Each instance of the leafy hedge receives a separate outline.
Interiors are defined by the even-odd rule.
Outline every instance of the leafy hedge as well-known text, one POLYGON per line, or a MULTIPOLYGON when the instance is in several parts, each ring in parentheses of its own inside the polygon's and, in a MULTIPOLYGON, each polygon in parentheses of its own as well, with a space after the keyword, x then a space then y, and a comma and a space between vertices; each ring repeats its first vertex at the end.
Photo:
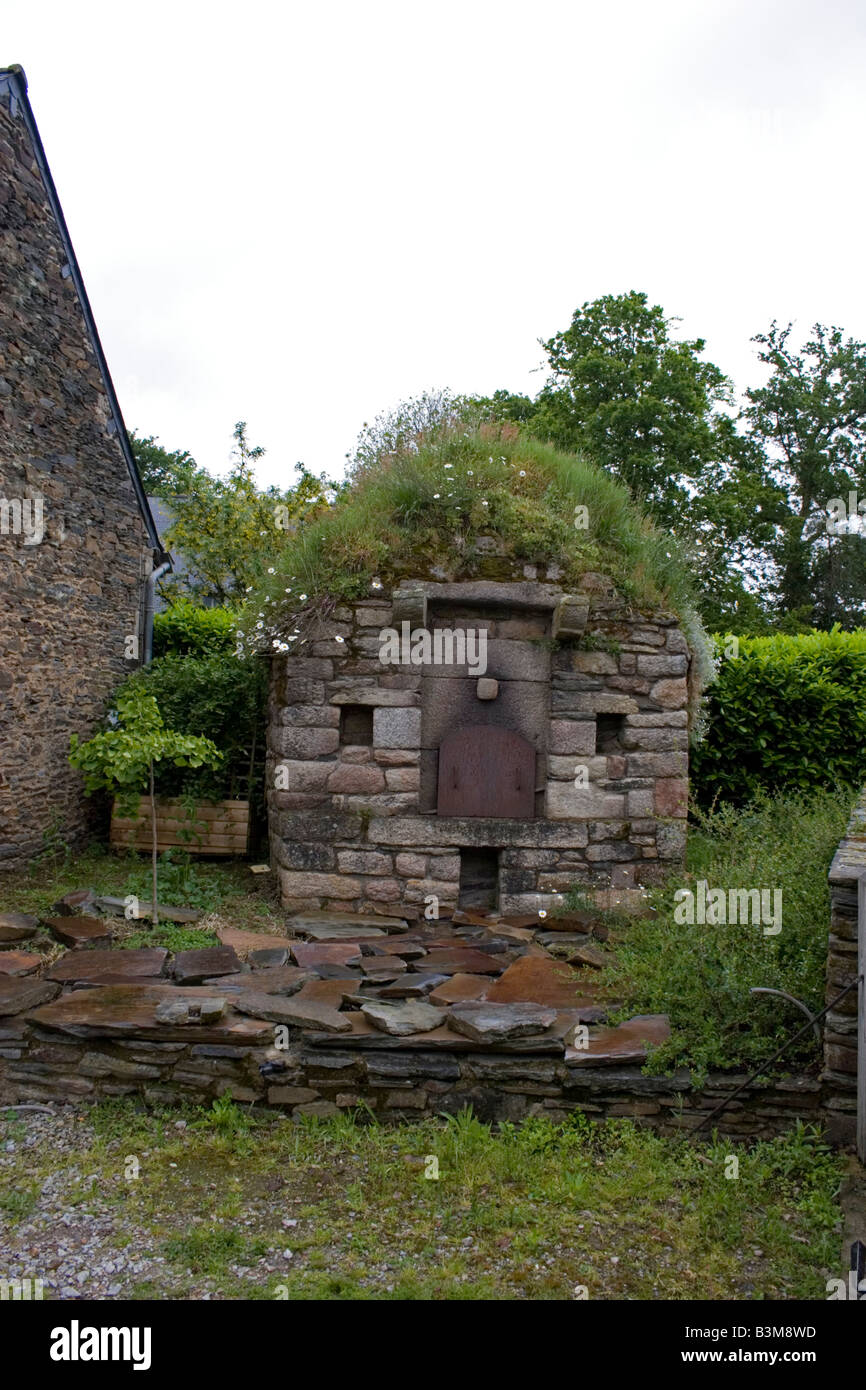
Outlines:
POLYGON ((263 791, 265 745, 264 714, 266 699, 266 674, 264 663, 254 658, 243 659, 224 655, 186 656, 172 655, 159 658, 130 676, 127 685, 137 686, 154 696, 166 726, 182 734, 204 735, 213 741, 225 756, 219 768, 160 769, 156 788, 161 796, 189 796, 201 801, 248 797, 253 802, 261 799, 263 791), (252 787, 249 783, 251 758, 253 762, 252 787))
POLYGON ((186 598, 180 598, 164 611, 155 615, 153 649, 155 657, 176 656, 196 656, 229 655, 235 647, 236 617, 228 609, 218 607, 203 608, 186 598))
POLYGON ((692 798, 702 807, 719 800, 742 806, 762 790, 773 792, 809 791, 837 784, 855 786, 866 782, 866 631, 843 632, 836 628, 829 632, 738 639, 737 655, 725 655, 725 637, 714 638, 720 661, 718 678, 707 694, 705 738, 691 753, 692 798))

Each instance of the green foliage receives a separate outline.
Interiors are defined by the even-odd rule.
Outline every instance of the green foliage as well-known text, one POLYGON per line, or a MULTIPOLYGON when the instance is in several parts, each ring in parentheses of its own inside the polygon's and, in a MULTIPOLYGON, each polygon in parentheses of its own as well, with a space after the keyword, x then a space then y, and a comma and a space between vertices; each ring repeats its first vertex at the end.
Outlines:
MULTIPOLYGON (((685 1064, 699 1073, 716 1068, 757 1068, 804 1022, 798 1009, 773 996, 750 996, 749 988, 761 986, 784 990, 817 1012, 823 1004, 829 919, 828 868, 849 819, 852 795, 821 790, 808 797, 760 797, 739 811, 727 804, 714 812, 698 814, 698 828, 689 837, 688 872, 673 877, 649 897, 657 915, 633 920, 617 944, 616 960, 605 973, 614 997, 626 1000, 620 1018, 640 1013, 667 1013, 671 1022, 672 1038, 651 1055, 650 1069, 657 1072, 685 1064), (764 935, 761 924, 683 925, 674 920, 676 890, 694 887, 700 878, 712 888, 782 890, 782 930, 776 935, 764 935)), ((814 1037, 810 1031, 778 1064, 778 1070, 789 1071, 818 1058, 814 1037)))
POLYGON ((782 328, 774 321, 769 331, 752 339, 760 345, 759 360, 772 370, 765 384, 746 393, 750 403, 745 412, 750 438, 764 453, 783 501, 772 551, 779 572, 774 601, 782 614, 802 610, 808 622, 827 627, 839 620, 846 628, 862 624, 866 610, 866 538, 861 534, 828 535, 828 503, 853 491, 866 499, 866 343, 844 338, 841 329, 815 324, 809 341, 797 352, 790 342, 792 324, 782 328))
MULTIPOLYGON (((194 863, 187 851, 171 848, 159 855, 159 877, 163 895, 173 906, 197 908, 209 911, 217 907, 225 896, 227 888, 226 882, 214 865, 194 863)), ((145 875, 143 869, 137 868, 130 873, 123 895, 144 896, 145 875)), ((185 946, 173 946, 168 949, 191 949, 197 944, 219 944, 201 939, 203 933, 190 930, 186 933, 192 938, 185 946)), ((166 923, 165 930, 182 933, 183 928, 166 923)), ((128 937, 124 944, 129 945, 128 937)))
MULTIPOLYGON (((156 947, 165 949, 174 954, 182 951, 206 948, 220 945, 219 940, 215 934, 169 922, 163 921, 156 927, 130 934, 116 944, 122 949, 134 949, 156 947)), ((177 904, 177 898, 173 890, 162 882, 162 867, 159 871, 162 896, 170 899, 173 904, 177 904)))
POLYGON ((275 576, 265 576, 244 616, 239 638, 279 650, 306 641, 308 623, 339 599, 369 595, 375 578, 381 583, 437 566, 457 578, 485 572, 486 558, 478 538, 495 534, 503 540, 507 554, 503 564, 517 566, 527 560, 559 564, 564 584, 575 583, 587 570, 602 570, 638 605, 688 608, 691 592, 690 577, 670 537, 653 528, 621 483, 580 456, 564 454, 518 432, 515 426, 459 427, 449 413, 419 434, 379 431, 384 443, 362 448, 347 489, 326 516, 309 523, 291 537, 277 563, 275 576), (589 530, 575 528, 576 506, 588 508, 589 530))
POLYGON ((178 596, 165 611, 155 614, 153 633, 153 653, 155 657, 186 655, 199 656, 226 655, 233 651, 235 644, 236 616, 225 608, 200 606, 188 597, 178 596))
POLYGON ((194 458, 185 450, 169 451, 159 444, 155 436, 141 437, 133 429, 129 434, 130 443, 145 492, 150 495, 164 497, 186 492, 192 485, 194 480, 201 472, 194 458))
POLYGON ((738 655, 723 656, 725 637, 715 638, 720 663, 717 681, 709 689, 706 704, 706 736, 691 756, 692 796, 703 807, 719 800, 743 805, 760 789, 810 791, 821 785, 858 785, 866 779, 866 629, 846 634, 837 628, 827 632, 739 639, 738 655))
POLYGON ((254 799, 262 789, 265 750, 263 728, 267 676, 263 663, 255 658, 240 659, 234 655, 176 656, 161 657, 132 674, 122 689, 141 692, 153 697, 164 720, 185 735, 201 734, 220 750, 220 762, 185 766, 165 766, 159 770, 157 788, 161 796, 182 796, 194 800, 219 800, 236 797, 254 799), (248 781, 254 742, 256 746, 252 790, 248 781))
POLYGON ((89 794, 103 789, 116 795, 122 808, 133 810, 140 794, 148 788, 151 771, 161 765, 183 768, 217 767, 223 756, 211 740, 199 736, 183 734, 166 727, 156 700, 139 685, 130 680, 116 695, 116 726, 96 734, 83 744, 74 733, 71 737, 69 762, 84 774, 85 791, 89 794))
POLYGON ((327 510, 327 497, 334 485, 323 478, 316 478, 300 464, 296 465, 298 477, 294 486, 284 491, 273 486, 263 490, 256 486, 254 468, 265 452, 260 446, 252 447, 248 442, 245 421, 235 425, 233 459, 228 476, 220 480, 201 470, 194 475, 183 494, 171 498, 174 519, 165 536, 166 543, 182 552, 190 567, 190 575, 177 577, 165 586, 168 591, 186 590, 194 595, 215 597, 224 605, 239 605, 247 588, 257 583, 275 561, 286 541, 300 521, 327 510))

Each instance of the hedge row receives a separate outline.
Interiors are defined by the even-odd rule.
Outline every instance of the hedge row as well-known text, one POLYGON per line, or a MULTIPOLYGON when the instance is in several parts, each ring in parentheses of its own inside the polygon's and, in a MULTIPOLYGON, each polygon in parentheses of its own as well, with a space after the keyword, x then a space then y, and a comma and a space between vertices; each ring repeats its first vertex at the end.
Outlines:
POLYGON ((714 638, 720 661, 718 679, 707 692, 706 735, 691 754, 691 791, 697 805, 708 806, 719 800, 741 806, 762 790, 773 792, 810 791, 818 787, 855 786, 866 783, 866 631, 843 632, 836 628, 829 632, 738 639, 714 638))

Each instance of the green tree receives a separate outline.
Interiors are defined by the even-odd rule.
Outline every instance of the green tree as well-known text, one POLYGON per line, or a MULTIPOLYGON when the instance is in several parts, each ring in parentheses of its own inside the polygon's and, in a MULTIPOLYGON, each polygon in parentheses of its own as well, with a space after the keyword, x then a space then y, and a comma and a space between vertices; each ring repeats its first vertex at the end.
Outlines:
POLYGON ((847 338, 839 327, 814 324, 812 336, 798 352, 791 343, 792 325, 781 327, 775 320, 767 333, 755 335, 759 360, 771 369, 766 385, 746 391, 749 404, 744 412, 751 441, 765 453, 772 476, 784 503, 771 549, 777 569, 774 602, 780 615, 828 628, 838 621, 846 628, 862 624, 866 610, 866 535, 843 528, 839 534, 828 533, 828 508, 835 498, 847 501, 850 492, 866 502, 866 344, 847 338))
POLYGON ((152 835, 152 922, 158 925, 157 842, 155 787, 155 767, 163 762, 178 767, 216 766, 223 756, 211 740, 200 736, 181 734, 166 728, 154 697, 133 684, 128 684, 117 696, 113 725, 82 744, 75 733, 71 736, 69 762, 84 774, 86 793, 104 790, 118 797, 122 809, 129 812, 137 808, 138 797, 146 790, 149 795, 152 835))
POLYGON ((196 476, 201 472, 194 458, 185 450, 169 451, 159 444, 155 436, 141 437, 133 429, 129 434, 129 439, 145 492, 150 495, 164 497, 186 492, 191 487, 196 476))
POLYGON ((258 488, 254 471, 266 450, 249 442, 246 422, 239 421, 234 428, 231 467, 225 479, 215 478, 204 470, 195 471, 183 493, 172 496, 173 521, 164 534, 167 545, 182 552, 189 565, 189 574, 172 578, 165 591, 212 599, 231 607, 239 606, 247 589, 256 584, 278 554, 287 536, 301 521, 326 509, 336 486, 323 477, 316 478, 300 463, 296 465, 297 479, 291 488, 258 488))
POLYGON ((718 367, 704 358, 704 339, 678 340, 672 335, 676 321, 639 291, 604 296, 577 309, 568 328, 542 343, 552 372, 536 399, 502 390, 480 403, 496 418, 511 420, 565 450, 583 452, 623 481, 660 524, 674 532, 689 560, 701 597, 701 614, 709 627, 761 627, 766 620, 762 598, 768 583, 768 548, 784 496, 768 472, 762 448, 738 432, 732 385, 718 367))

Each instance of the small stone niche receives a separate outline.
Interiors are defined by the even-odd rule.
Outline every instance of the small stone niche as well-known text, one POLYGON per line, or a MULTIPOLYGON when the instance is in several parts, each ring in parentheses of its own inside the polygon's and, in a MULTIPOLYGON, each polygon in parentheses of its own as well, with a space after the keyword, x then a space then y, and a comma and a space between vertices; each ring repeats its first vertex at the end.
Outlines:
POLYGON ((460 869, 458 907, 463 910, 481 911, 498 908, 499 888, 499 850, 492 848, 464 848, 460 850, 460 869))
POLYGON ((340 710, 340 746, 372 746, 374 739, 374 713, 372 707, 360 705, 343 705, 340 710))
POLYGON ((596 742, 595 751, 597 755, 619 754, 623 752, 622 735, 625 728, 625 716, 621 714, 598 714, 596 718, 596 742))

